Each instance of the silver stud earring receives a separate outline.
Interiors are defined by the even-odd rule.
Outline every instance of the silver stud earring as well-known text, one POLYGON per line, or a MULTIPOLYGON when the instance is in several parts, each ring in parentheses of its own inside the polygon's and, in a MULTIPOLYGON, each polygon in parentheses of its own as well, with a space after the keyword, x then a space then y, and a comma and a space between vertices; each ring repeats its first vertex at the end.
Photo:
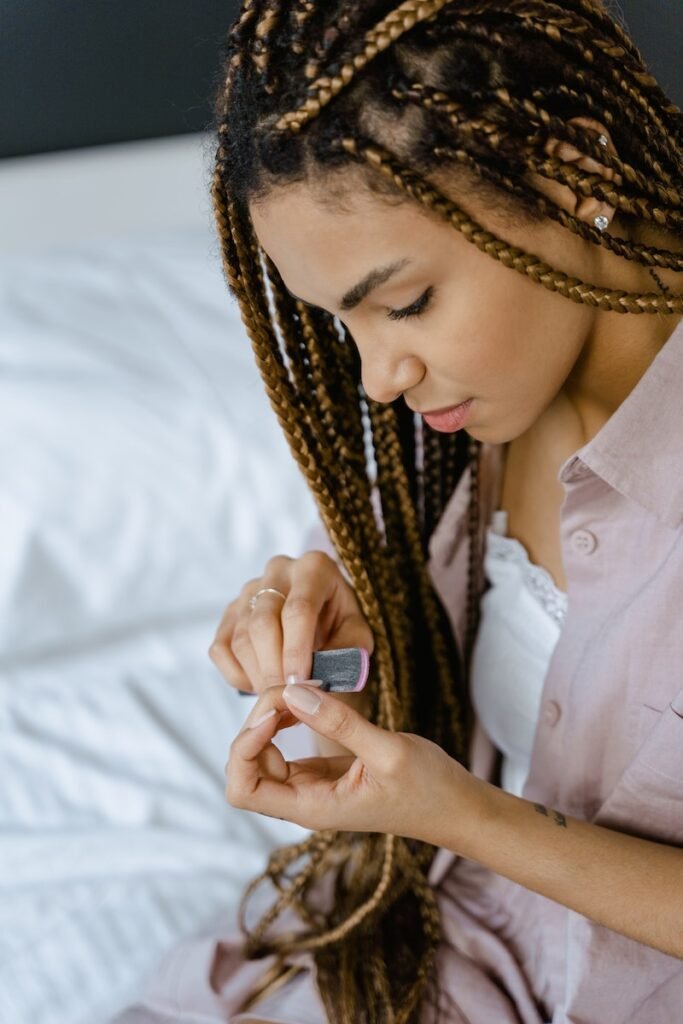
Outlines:
MULTIPOLYGON (((602 232, 609 226, 609 219, 603 215, 599 215, 594 218, 594 224, 597 229, 602 232)), ((606 134, 599 134, 597 142, 604 147, 608 147, 608 140, 606 134)))

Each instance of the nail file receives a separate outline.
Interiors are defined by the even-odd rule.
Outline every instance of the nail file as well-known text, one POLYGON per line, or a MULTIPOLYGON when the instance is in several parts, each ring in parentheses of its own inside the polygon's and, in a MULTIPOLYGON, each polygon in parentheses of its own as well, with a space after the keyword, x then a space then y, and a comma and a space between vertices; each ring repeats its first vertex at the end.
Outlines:
MULTIPOLYGON (((321 689, 331 692, 356 692, 363 689, 367 681, 369 670, 369 651, 360 647, 316 651, 313 655, 310 679, 322 679, 321 689)), ((240 695, 259 696, 251 691, 237 690, 240 695)))

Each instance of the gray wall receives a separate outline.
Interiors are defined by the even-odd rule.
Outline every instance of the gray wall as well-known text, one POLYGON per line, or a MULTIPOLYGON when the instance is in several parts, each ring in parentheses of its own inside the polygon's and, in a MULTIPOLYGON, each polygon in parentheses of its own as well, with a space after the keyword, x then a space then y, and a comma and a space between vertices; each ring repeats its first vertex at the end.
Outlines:
MULTIPOLYGON (((0 0, 0 158, 202 131, 210 124, 209 97, 217 70, 219 46, 240 5, 220 0, 0 0)), ((683 37, 683 0, 612 0, 612 9, 631 33, 650 67, 674 101, 683 108, 683 78, 681 57, 683 37)))

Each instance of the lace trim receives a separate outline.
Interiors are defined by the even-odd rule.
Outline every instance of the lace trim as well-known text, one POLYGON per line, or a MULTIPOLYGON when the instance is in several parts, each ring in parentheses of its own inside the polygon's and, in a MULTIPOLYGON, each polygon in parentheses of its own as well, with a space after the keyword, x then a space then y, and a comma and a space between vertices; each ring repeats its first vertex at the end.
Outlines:
POLYGON ((499 517, 487 530, 487 545, 486 554, 498 559, 516 562, 521 567, 524 583, 536 598, 547 613, 562 627, 565 618, 568 602, 568 595, 556 586, 550 574, 545 568, 530 561, 527 550, 519 541, 500 532, 502 521, 499 517))

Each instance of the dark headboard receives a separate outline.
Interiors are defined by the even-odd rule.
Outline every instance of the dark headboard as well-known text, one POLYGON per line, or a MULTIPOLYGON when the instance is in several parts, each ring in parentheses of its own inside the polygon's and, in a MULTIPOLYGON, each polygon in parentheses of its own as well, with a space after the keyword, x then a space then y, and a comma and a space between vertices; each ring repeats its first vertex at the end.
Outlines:
MULTIPOLYGON (((33 154, 206 130, 210 123, 209 95, 217 69, 219 47, 240 6, 228 0, 0 0, 0 158, 33 154)), ((610 0, 612 10, 627 28, 663 88, 679 106, 683 106, 683 74, 681 56, 683 28, 683 0, 610 0)))
POLYGON ((218 63, 218 49, 241 4, 224 0, 0 0, 0 158, 202 131, 207 128, 211 115, 208 97, 218 63))

